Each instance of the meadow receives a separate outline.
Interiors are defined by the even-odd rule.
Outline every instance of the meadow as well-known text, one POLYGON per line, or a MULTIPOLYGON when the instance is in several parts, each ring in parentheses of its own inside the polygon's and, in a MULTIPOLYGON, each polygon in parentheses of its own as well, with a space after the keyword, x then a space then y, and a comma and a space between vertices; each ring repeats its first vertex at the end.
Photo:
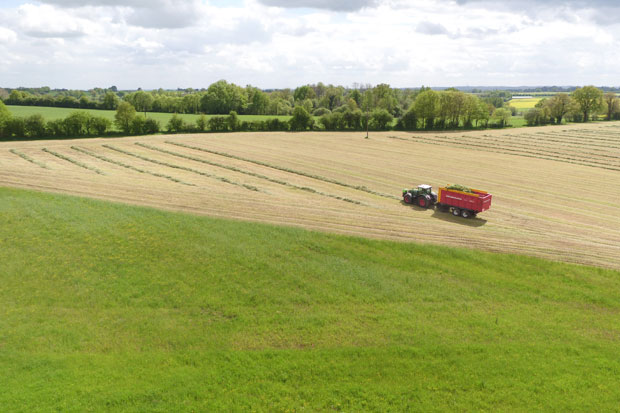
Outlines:
POLYGON ((240 133, 143 136, 139 137, 0 143, 0 185, 65 193, 219 217, 291 226, 365 237, 437 244, 530 255, 555 260, 620 269, 620 188, 617 184, 620 170, 620 123, 603 123, 529 129, 441 133, 373 132, 368 140, 363 133, 240 133), (403 205, 401 191, 423 183, 437 186, 459 184, 488 191, 494 195, 493 208, 468 221, 442 212, 403 205))
MULTIPOLYGON (((6 105, 13 116, 24 117, 30 116, 36 114, 40 114, 47 120, 64 119, 71 113, 76 111, 89 113, 95 116, 101 116, 113 121, 116 112, 112 110, 80 109, 70 108, 39 107, 38 106, 26 106, 6 105)), ((282 121, 287 121, 291 119, 291 116, 259 115, 239 115, 239 121, 262 121, 276 118, 282 121)), ((147 112, 146 117, 159 121, 163 131, 173 114, 169 113, 147 112)), ((522 127, 526 125, 523 116, 513 116, 510 120, 510 126, 515 127, 522 127)), ((201 116, 192 114, 178 114, 184 121, 194 123, 201 116)), ((112 130, 119 132, 116 126, 112 124, 112 130)), ((205 115, 208 119, 214 116, 222 116, 220 115, 205 115)), ((394 118, 392 126, 396 125, 397 120, 394 118)), ((318 120, 317 116, 314 121, 318 120)))
MULTIPOLYGON (((215 411, 613 411, 620 404, 618 344, 620 337, 620 272, 520 256, 328 234, 299 229, 197 216, 76 197, 0 188, 0 380, 0 405, 4 411, 122 411, 126 412, 215 411)), ((100 176, 68 162, 67 169, 77 168, 94 176, 100 176)), ((51 156, 46 162, 54 172, 56 165, 51 156)))
MULTIPOLYGON (((112 110, 83 109, 67 108, 44 107, 34 106, 22 106, 8 105, 7 107, 14 116, 25 117, 36 114, 41 114, 47 120, 64 119, 71 113, 76 111, 89 113, 95 116, 102 116, 114 122, 116 111, 112 110)), ((277 118, 284 121, 290 120, 291 116, 259 115, 239 115, 239 121, 256 121, 277 118)), ((161 126, 165 128, 168 122, 174 114, 170 113, 147 112, 147 118, 151 118, 159 121, 161 126)), ((178 114, 184 121, 194 123, 201 115, 189 114, 178 114)), ((207 119, 218 115, 205 115, 207 119)), ((113 124, 113 130, 117 130, 113 124)))

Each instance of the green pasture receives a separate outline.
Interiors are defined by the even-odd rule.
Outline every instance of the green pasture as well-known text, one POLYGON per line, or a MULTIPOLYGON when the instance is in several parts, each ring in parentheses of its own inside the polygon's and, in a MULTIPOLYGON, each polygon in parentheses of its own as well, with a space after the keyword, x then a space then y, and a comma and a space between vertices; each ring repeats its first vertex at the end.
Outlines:
MULTIPOLYGON (((31 106, 21 106, 7 105, 7 107, 14 116, 26 117, 35 114, 41 114, 47 120, 52 120, 65 118, 71 113, 76 111, 92 113, 92 115, 105 117, 113 121, 116 111, 112 110, 80 109, 31 106)), ((277 118, 285 121, 290 119, 290 116, 253 115, 239 115, 240 121, 253 121, 277 118)), ((160 122, 161 126, 165 128, 166 125, 173 114, 169 113, 147 112, 147 117, 152 118, 160 122)), ((194 123, 201 115, 189 114, 179 114, 185 121, 194 123)), ((217 115, 204 115, 209 118, 217 115)))
POLYGON ((0 188, 0 405, 3 411, 121 411, 125 412, 232 411, 616 411, 620 405, 618 342, 620 338, 620 272, 558 263, 531 258, 460 249, 329 235, 305 230, 207 218, 72 197, 0 188))

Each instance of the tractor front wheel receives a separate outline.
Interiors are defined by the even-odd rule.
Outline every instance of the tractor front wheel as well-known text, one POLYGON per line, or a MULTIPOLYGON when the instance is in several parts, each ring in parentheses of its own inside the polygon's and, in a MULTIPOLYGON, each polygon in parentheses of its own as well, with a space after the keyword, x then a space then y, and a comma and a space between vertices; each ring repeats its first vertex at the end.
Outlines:
POLYGON ((406 193, 403 197, 404 202, 407 204, 411 204, 413 200, 412 199, 412 195, 410 193, 406 193))

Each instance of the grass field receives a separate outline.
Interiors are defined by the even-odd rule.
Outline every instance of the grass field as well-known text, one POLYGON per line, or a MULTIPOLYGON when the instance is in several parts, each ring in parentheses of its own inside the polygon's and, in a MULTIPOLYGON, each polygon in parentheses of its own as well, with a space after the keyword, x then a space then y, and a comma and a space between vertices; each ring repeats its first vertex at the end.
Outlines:
MULTIPOLYGON (((0 188, 0 405, 3 411, 155 411, 614 411, 620 404, 618 341, 620 337, 620 272, 556 263, 533 258, 343 236, 167 212, 79 198, 0 188)), ((85 185, 96 174, 82 168, 85 185)), ((61 163, 45 158, 52 171, 61 163)), ((424 212, 408 210, 410 216, 424 212)))
MULTIPOLYGON (((14 116, 26 117, 35 114, 41 114, 45 119, 49 120, 60 119, 64 118, 72 112, 77 111, 84 111, 97 116, 102 116, 114 121, 115 111, 103 110, 81 109, 59 108, 28 106, 16 106, 12 105, 7 107, 14 116)), ((291 116, 254 115, 239 115, 240 121, 253 121, 277 118, 283 121, 289 120, 291 116)), ((147 117, 157 120, 164 129, 173 114, 165 113, 147 112, 147 117)), ((511 118, 510 124, 514 127, 519 127, 526 126, 522 116, 516 116, 511 118)), ((198 119, 199 115, 187 114, 179 114, 185 121, 194 123, 198 119)), ((209 118, 215 115, 205 115, 209 118)), ((396 118, 393 123, 396 124, 396 118)))
POLYGON ((447 133, 372 133, 368 140, 363 133, 270 133, 206 134, 0 143, 0 185, 67 193, 214 216, 302 227, 351 235, 467 247, 531 255, 558 260, 620 269, 620 123, 603 123, 529 129, 447 133), (436 186, 456 183, 489 191, 494 195, 493 207, 471 221, 435 211, 402 205, 400 191, 422 183, 436 186))
MULTIPOLYGON (((41 114, 47 120, 52 120, 65 118, 71 113, 77 111, 90 113, 96 116, 101 116, 113 121, 116 111, 110 110, 80 109, 43 107, 31 106, 17 106, 11 105, 7 107, 14 116, 26 117, 35 114, 41 114)), ((277 118, 285 121, 291 118, 290 116, 244 115, 239 115, 240 121, 250 121, 263 120, 277 118)), ((162 128, 165 128, 169 120, 174 115, 170 113, 147 112, 147 117, 152 118, 160 122, 162 128)), ((195 123, 200 115, 186 114, 179 114, 185 121, 195 123)), ((206 115, 207 119, 216 115, 206 115)))

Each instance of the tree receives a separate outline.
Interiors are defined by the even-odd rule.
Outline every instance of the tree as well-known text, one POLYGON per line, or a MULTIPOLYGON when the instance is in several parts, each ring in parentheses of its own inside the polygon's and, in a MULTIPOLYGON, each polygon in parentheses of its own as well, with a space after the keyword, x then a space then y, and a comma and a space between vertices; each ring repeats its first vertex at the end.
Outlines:
POLYGON ((201 100, 201 108, 208 114, 227 114, 231 111, 243 112, 243 111, 247 106, 247 100, 248 98, 244 89, 236 85, 227 83, 225 80, 221 80, 210 85, 206 93, 201 100))
POLYGON ((563 118, 574 108, 575 104, 574 100, 570 95, 563 93, 559 93, 548 99, 544 99, 538 102, 536 107, 538 108, 547 110, 548 116, 554 119, 556 124, 561 124, 563 118), (538 103, 543 102, 540 106, 538 103))
POLYGON ((125 133, 130 133, 131 129, 131 124, 132 120, 136 117, 136 111, 134 107, 128 102, 122 102, 118 105, 115 117, 115 124, 125 133))
POLYGON ((175 113, 169 120, 167 124, 167 130, 170 132, 176 132, 174 133, 180 132, 184 130, 184 123, 182 118, 175 113))
POLYGON ((228 125, 229 130, 234 131, 238 130, 240 125, 240 124, 237 112, 233 111, 231 111, 227 119, 228 125))
POLYGON ((25 118, 25 134, 29 137, 36 138, 40 138, 46 135, 46 124, 44 119, 41 114, 34 114, 25 118))
POLYGON ((88 130, 89 134, 94 135, 103 135, 109 129, 111 125, 111 121, 106 118, 98 116, 93 116, 89 119, 88 126, 88 130))
POLYGON ((308 129, 312 124, 312 120, 311 115, 307 112, 305 108, 301 106, 296 106, 293 111, 293 115, 290 121, 291 130, 296 131, 303 131, 308 129))
POLYGON ((143 91, 138 91, 130 95, 125 98, 133 104, 137 111, 143 112, 146 119, 146 113, 152 106, 153 102, 153 98, 150 94, 143 91))
POLYGON ((64 129, 66 136, 84 136, 88 134, 88 129, 89 115, 85 112, 74 111, 69 114, 63 121, 64 129))
POLYGON ((159 121, 156 120, 152 118, 147 118, 145 122, 143 131, 147 134, 154 134, 159 132, 161 128, 160 125, 159 121))
POLYGON ((422 119, 424 128, 429 129, 433 127, 435 119, 438 113, 439 105, 439 94, 435 91, 429 89, 420 93, 416 98, 414 102, 414 109, 419 118, 422 119))
POLYGON ((314 99, 316 98, 316 94, 314 90, 310 86, 306 85, 299 87, 295 89, 293 95, 295 102, 307 100, 305 99, 314 99))
POLYGON ((575 90, 572 95, 579 107, 581 112, 583 113, 583 121, 586 122, 589 120, 589 116, 601 108, 603 103, 603 92, 599 89, 593 86, 585 86, 575 90))
POLYGON ((493 112, 492 119, 500 128, 501 128, 505 127, 508 123, 512 115, 511 114, 510 110, 509 110, 505 108, 498 108, 493 112))
POLYGON ((417 128, 417 116, 414 110, 411 108, 401 117, 399 125, 402 130, 410 131, 418 129, 417 128))
POLYGON ((612 120, 612 116, 616 113, 620 111, 620 107, 619 102, 617 95, 613 92, 607 92, 604 97, 604 100, 606 104, 607 108, 607 121, 612 120))
POLYGON ((372 128, 378 130, 386 130, 390 129, 391 124, 393 120, 393 116, 385 109, 381 108, 373 111, 371 115, 370 123, 372 128))
POLYGON ((247 114, 260 115, 266 114, 269 103, 269 99, 268 95, 259 89, 251 86, 246 86, 246 93, 248 97, 248 104, 246 112, 247 114))
POLYGON ((206 129, 208 122, 208 121, 205 115, 203 113, 196 121, 196 123, 197 127, 200 132, 204 132, 206 129))
POLYGON ((118 100, 118 96, 114 93, 110 91, 109 91, 105 93, 103 100, 102 107, 105 109, 110 110, 114 110, 117 108, 119 99, 118 100))
POLYGON ((0 137, 4 137, 9 135, 8 134, 6 130, 7 128, 7 124, 11 118, 11 114, 2 101, 0 101, 0 137))

